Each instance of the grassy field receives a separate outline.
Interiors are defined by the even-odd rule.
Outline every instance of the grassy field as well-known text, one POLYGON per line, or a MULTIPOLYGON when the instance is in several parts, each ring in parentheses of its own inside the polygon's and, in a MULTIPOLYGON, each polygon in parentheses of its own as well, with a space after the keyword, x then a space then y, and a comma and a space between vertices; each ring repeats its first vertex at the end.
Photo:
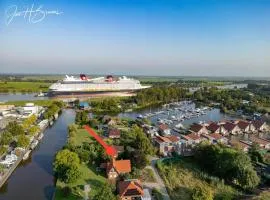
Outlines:
MULTIPOLYGON (((99 172, 96 172, 96 169, 94 165, 89 166, 83 163, 81 163, 80 167, 80 171, 82 174, 80 178, 74 183, 70 184, 66 184, 58 180, 57 179, 56 188, 55 199, 58 200, 62 199, 73 200, 82 199, 84 196, 84 185, 89 184, 91 188, 91 190, 89 196, 92 197, 97 191, 107 180, 103 174, 99 174, 99 172), (67 198, 63 196, 62 188, 66 187, 67 186, 71 188, 72 188, 72 195, 71 195, 67 198)), ((81 145, 84 142, 89 142, 93 141, 87 131, 83 129, 79 129, 76 135, 73 140, 75 146, 81 145)))
POLYGON ((91 190, 89 196, 92 197, 101 186, 106 182, 106 178, 104 176, 100 175, 95 172, 95 169, 92 169, 84 164, 80 164, 80 171, 82 174, 80 179, 79 179, 74 183, 70 184, 66 184, 58 180, 56 184, 56 188, 55 199, 58 200, 64 200, 62 199, 69 200, 73 200, 82 199, 84 196, 84 185, 89 184, 91 188, 91 190), (72 195, 68 196, 69 197, 64 197, 62 191, 60 190, 66 186, 72 188, 72 195))
POLYGON ((20 106, 24 106, 25 104, 30 102, 36 104, 34 105, 43 106, 47 106, 51 105, 51 103, 55 100, 46 99, 48 100, 33 100, 29 101, 31 100, 19 101, 8 101, 3 104, 7 105, 11 105, 20 106))
POLYGON ((187 200, 192 199, 192 192, 194 188, 201 187, 205 187, 212 191, 215 199, 222 199, 219 197, 228 197, 225 199, 235 199, 237 192, 235 189, 230 186, 225 184, 220 180, 218 178, 209 176, 209 175, 202 172, 197 168, 196 164, 193 163, 191 159, 187 158, 174 159, 166 160, 158 163, 158 167, 160 172, 161 177, 162 177, 167 188, 170 196, 172 200, 187 200))
POLYGON ((52 83, 38 82, 0 82, 0 92, 27 92, 29 93, 34 92, 38 92, 42 91, 44 92, 48 91, 48 89, 51 84, 52 83))

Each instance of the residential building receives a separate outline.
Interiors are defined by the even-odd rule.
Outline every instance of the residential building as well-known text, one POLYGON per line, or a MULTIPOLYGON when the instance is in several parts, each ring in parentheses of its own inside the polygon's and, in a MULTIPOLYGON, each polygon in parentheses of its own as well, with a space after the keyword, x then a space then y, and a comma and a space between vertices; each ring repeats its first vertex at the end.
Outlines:
POLYGON ((120 174, 125 174, 131 172, 131 165, 130 160, 117 160, 113 159, 112 162, 106 164, 106 171, 107 177, 111 180, 116 180, 120 174))
POLYGON ((108 137, 112 139, 119 138, 121 137, 121 133, 119 129, 109 129, 108 133, 108 137))
POLYGON ((210 134, 206 134, 208 135, 202 134, 202 136, 209 140, 212 144, 223 143, 221 144, 226 144, 228 143, 228 139, 222 135, 218 133, 214 133, 210 134))
POLYGON ((141 199, 144 194, 143 188, 141 182, 138 180, 127 180, 123 181, 120 181, 118 184, 118 190, 119 196, 121 200, 130 200, 141 199))
POLYGON ((208 134, 209 133, 205 125, 199 124, 192 124, 190 128, 190 131, 197 133, 198 135, 203 134, 208 134))
POLYGON ((234 135, 235 135, 241 132, 241 130, 238 126, 237 124, 230 122, 228 122, 223 125, 223 126, 228 133, 234 135))
POLYGON ((164 124, 160 124, 159 127, 159 131, 161 135, 170 135, 171 133, 171 131, 169 127, 167 126, 169 125, 164 124))
POLYGON ((250 123, 246 121, 240 120, 240 122, 239 120, 237 124, 238 126, 241 130, 242 132, 246 133, 250 131, 250 123))
POLYGON ((175 151, 177 147, 180 140, 178 137, 174 136, 167 136, 165 137, 161 136, 157 136, 154 138, 155 146, 157 146, 159 150, 159 152, 160 154, 166 156, 171 153, 175 151))
POLYGON ((267 130, 267 126, 266 122, 265 122, 261 120, 256 120, 251 123, 254 125, 255 129, 259 131, 263 131, 267 130))

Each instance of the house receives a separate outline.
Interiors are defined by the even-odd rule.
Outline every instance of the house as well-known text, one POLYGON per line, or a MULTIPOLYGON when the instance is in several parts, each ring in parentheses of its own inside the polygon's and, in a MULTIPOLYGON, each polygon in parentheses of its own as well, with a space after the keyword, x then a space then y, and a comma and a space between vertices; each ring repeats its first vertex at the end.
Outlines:
POLYGON ((160 134, 165 135, 170 135, 171 133, 171 131, 169 127, 167 126, 169 125, 164 124, 160 124, 158 128, 158 129, 160 133, 160 134))
POLYGON ((220 126, 216 123, 213 122, 211 123, 207 126, 207 129, 210 131, 208 132, 215 133, 220 133, 220 127, 222 126, 220 126))
POLYGON ((80 102, 79 105, 79 109, 86 110, 90 109, 89 103, 87 102, 80 102))
POLYGON ((241 132, 241 130, 238 126, 237 124, 229 122, 228 122, 223 125, 223 126, 226 131, 230 134, 235 135, 241 132))
POLYGON ((209 133, 206 127, 206 126, 199 124, 192 124, 190 128, 190 131, 194 132, 200 135, 201 134, 208 134, 209 133))
POLYGON ((174 152, 176 149, 180 140, 178 137, 174 136, 165 136, 167 137, 160 136, 156 136, 154 140, 156 146, 158 147, 159 151, 160 154, 163 155, 167 156, 170 153, 174 152))
POLYGON ((108 132, 108 137, 112 139, 119 138, 120 138, 121 134, 120 130, 118 129, 110 129, 108 132))
POLYGON ((267 140, 262 138, 254 137, 252 137, 254 136, 250 137, 250 141, 254 142, 252 143, 257 143, 260 147, 266 149, 270 149, 270 141, 267 140))
POLYGON ((191 133, 187 135, 181 135, 182 138, 187 141, 187 144, 192 145, 197 144, 204 140, 201 136, 200 138, 200 134, 196 133, 191 133))
POLYGON ((239 120, 237 124, 238 126, 241 130, 241 131, 246 133, 250 131, 250 123, 246 121, 240 120, 240 122, 239 120))
POLYGON ((254 125, 254 126, 256 130, 261 131, 267 130, 267 126, 266 122, 265 122, 261 120, 256 120, 251 123, 254 125))
POLYGON ((121 181, 118 183, 118 187, 117 187, 120 199, 123 200, 130 200, 141 199, 144 194, 143 188, 141 182, 138 180, 136 180, 132 179, 134 180, 129 180, 121 181))
POLYGON ((102 120, 103 124, 107 125, 108 126, 113 126, 117 124, 116 121, 117 120, 115 120, 111 117, 107 115, 106 115, 104 116, 103 116, 102 120))
POLYGON ((107 176, 110 180, 114 180, 117 179, 120 174, 125 174, 131 172, 131 165, 130 160, 117 160, 113 159, 112 162, 106 164, 106 172, 107 176))
POLYGON ((114 147, 118 154, 125 152, 124 151, 124 146, 118 146, 114 145, 113 147, 114 147))
POLYGON ((222 135, 218 133, 213 133, 211 134, 206 135, 204 133, 202 136, 209 140, 212 144, 223 143, 221 144, 226 144, 228 143, 228 139, 222 135))

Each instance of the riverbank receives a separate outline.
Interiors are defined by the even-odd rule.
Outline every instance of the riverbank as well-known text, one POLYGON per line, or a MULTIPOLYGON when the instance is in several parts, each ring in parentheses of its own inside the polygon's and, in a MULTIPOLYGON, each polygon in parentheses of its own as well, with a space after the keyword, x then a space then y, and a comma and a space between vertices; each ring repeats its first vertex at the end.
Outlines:
POLYGON ((47 128, 44 132, 44 136, 40 143, 32 153, 28 160, 21 162, 0 190, 0 200, 4 200, 9 199, 9 200, 24 199, 32 200, 43 199, 52 199, 55 188, 55 182, 52 163, 54 159, 55 153, 59 150, 65 145, 67 137, 67 125, 74 122, 75 114, 74 110, 68 109, 64 109, 59 117, 52 126, 47 128))
POLYGON ((30 93, 43 91, 41 92, 47 92, 49 87, 51 84, 52 83, 40 82, 25 82, 7 81, 1 81, 0 84, 0 93, 6 93, 10 92, 17 93, 15 92, 27 93, 25 92, 30 93))

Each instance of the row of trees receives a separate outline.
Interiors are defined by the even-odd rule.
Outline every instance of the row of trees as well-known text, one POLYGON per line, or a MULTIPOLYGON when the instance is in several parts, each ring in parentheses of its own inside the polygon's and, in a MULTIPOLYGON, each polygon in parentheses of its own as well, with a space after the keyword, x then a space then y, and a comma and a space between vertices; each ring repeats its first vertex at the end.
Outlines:
POLYGON ((252 165, 251 160, 248 155, 241 151, 240 151, 220 145, 212 145, 204 143, 198 145, 195 152, 195 158, 199 166, 206 171, 211 174, 219 177, 229 182, 239 186, 244 189, 250 189, 254 188, 259 184, 260 180, 257 174, 252 165))
POLYGON ((261 106, 268 105, 270 104, 270 98, 268 97, 263 97, 259 95, 252 95, 251 96, 250 91, 241 89, 229 90, 221 90, 213 87, 211 88, 206 88, 205 86, 205 88, 198 90, 193 93, 193 98, 197 100, 199 102, 207 103, 208 104, 212 102, 217 102, 221 104, 220 106, 221 110, 225 112, 230 111, 236 111, 241 109, 247 113, 253 113, 258 111, 263 113, 267 112, 266 110, 262 109, 260 109, 261 106), (243 104, 242 100, 246 100, 250 102, 247 104, 243 104))
POLYGON ((60 112, 60 110, 64 107, 64 103, 61 101, 54 101, 47 109, 44 114, 44 118, 47 119, 53 119, 53 118, 55 114, 60 112))

